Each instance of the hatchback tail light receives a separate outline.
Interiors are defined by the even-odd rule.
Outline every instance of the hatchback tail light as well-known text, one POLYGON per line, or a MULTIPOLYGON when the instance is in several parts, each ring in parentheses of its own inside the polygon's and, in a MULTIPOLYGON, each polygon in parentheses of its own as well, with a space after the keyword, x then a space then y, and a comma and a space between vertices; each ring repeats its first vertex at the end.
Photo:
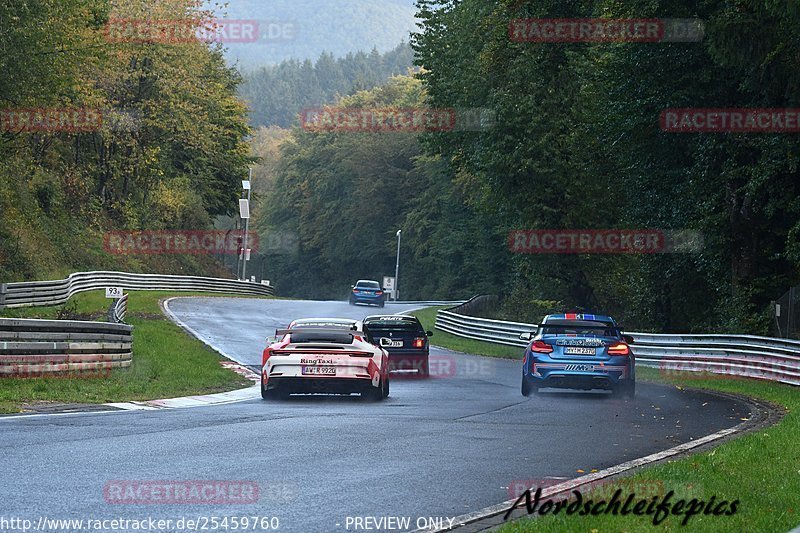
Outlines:
POLYGON ((535 340, 531 346, 531 351, 539 353, 550 353, 553 351, 553 347, 541 340, 535 340))
POLYGON ((425 339, 423 338, 415 338, 412 344, 413 348, 423 348, 425 343, 425 339))
POLYGON ((630 350, 629 346, 625 343, 618 343, 608 347, 608 355, 630 355, 630 350))

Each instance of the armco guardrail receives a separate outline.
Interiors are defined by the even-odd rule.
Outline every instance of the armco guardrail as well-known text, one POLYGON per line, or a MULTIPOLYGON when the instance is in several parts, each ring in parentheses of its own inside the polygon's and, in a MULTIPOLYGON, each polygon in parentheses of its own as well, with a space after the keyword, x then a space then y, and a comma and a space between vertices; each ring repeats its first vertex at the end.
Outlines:
POLYGON ((463 303, 463 301, 386 301, 385 303, 388 305, 413 305, 436 306, 459 305, 463 303))
POLYGON ((268 296, 274 294, 274 288, 270 286, 236 280, 203 277, 148 274, 139 274, 105 271, 75 273, 63 280, 8 283, 0 285, 0 309, 19 307, 57 305, 65 303, 74 295, 81 292, 113 286, 121 287, 127 290, 160 290, 183 291, 222 292, 235 294, 268 296))
POLYGON ((34 377, 65 374, 70 376, 91 375, 109 371, 113 368, 128 367, 132 360, 132 325, 100 322, 0 318, 0 377, 34 377))
MULTIPOLYGON (((625 332, 635 338, 632 347, 638 365, 658 368, 667 371, 684 371, 705 372, 763 379, 800 386, 800 341, 795 341, 748 335, 718 335, 658 334, 625 332)), ((519 339, 519 334, 536 331, 538 325, 487 319, 463 315, 448 310, 437 313, 436 328, 458 336, 523 348, 529 343, 519 339)))
POLYGON ((109 321, 115 323, 123 323, 127 312, 127 305, 129 296, 126 292, 121 298, 114 300, 114 302, 111 306, 109 312, 109 321))

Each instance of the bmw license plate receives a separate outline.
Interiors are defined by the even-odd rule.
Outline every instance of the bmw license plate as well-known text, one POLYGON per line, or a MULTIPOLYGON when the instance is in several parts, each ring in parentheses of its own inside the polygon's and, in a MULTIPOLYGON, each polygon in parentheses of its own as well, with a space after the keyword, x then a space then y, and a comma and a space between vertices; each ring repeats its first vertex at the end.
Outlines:
POLYGON ((329 366, 302 366, 301 371, 302 375, 336 375, 336 368, 329 366))
POLYGON ((564 353, 568 355, 595 355, 595 348, 591 347, 581 347, 572 346, 568 347, 565 347, 564 353))
POLYGON ((388 347, 402 347, 403 345, 403 341, 401 340, 394 340, 386 338, 382 338, 381 341, 381 346, 388 347))
POLYGON ((572 365, 566 365, 564 371, 573 371, 590 372, 594 370, 593 365, 570 364, 572 365))

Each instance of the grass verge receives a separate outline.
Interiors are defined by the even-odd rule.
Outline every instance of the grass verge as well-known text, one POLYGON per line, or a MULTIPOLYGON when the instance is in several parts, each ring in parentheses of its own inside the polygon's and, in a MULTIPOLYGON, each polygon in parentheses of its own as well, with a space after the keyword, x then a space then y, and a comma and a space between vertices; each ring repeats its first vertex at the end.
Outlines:
MULTIPOLYGON (((164 316, 159 307, 160 299, 175 296, 222 296, 218 293, 171 293, 163 291, 131 291, 129 296, 127 322, 134 326, 133 363, 128 369, 115 369, 108 374, 92 378, 0 378, 0 413, 20 412, 29 404, 49 402, 56 403, 100 403, 142 400, 221 392, 247 386, 251 383, 237 374, 220 366, 221 357, 201 342, 190 336, 164 316)), ((110 301, 105 299, 103 290, 78 294, 63 306, 4 310, 0 316, 23 318, 59 318, 77 320, 103 319, 110 301)))
MULTIPOLYGON (((440 330, 435 330, 435 334, 431 339, 431 343, 437 346, 461 352, 492 357, 521 359, 525 350, 521 348, 490 343, 482 341, 459 337, 440 330)), ((436 314, 439 310, 448 308, 443 306, 422 309, 411 313, 419 319, 425 329, 430 331, 434 331, 436 314)))
MULTIPOLYGON (((692 387, 740 394, 769 401, 786 408, 787 414, 778 424, 765 430, 740 437, 711 450, 644 469, 629 478, 631 482, 620 487, 645 486, 655 480, 660 480, 665 492, 676 491, 672 501, 697 499, 708 502, 713 495, 717 502, 740 500, 737 512, 732 516, 696 515, 690 518, 686 526, 680 525, 685 516, 671 515, 658 525, 659 531, 730 531, 787 532, 800 523, 800 390, 792 386, 754 380, 672 371, 666 374, 656 369, 637 367, 637 379, 680 387, 692 387)), ((643 516, 602 514, 598 516, 565 515, 562 511, 557 517, 551 514, 518 520, 499 528, 499 533, 554 532, 652 532, 654 527, 652 514, 643 516)), ((458 337, 437 330, 433 343, 446 348, 481 355, 521 358, 522 350, 458 337)), ((442 307, 425 309, 414 313, 428 330, 434 327, 436 311, 442 307)))

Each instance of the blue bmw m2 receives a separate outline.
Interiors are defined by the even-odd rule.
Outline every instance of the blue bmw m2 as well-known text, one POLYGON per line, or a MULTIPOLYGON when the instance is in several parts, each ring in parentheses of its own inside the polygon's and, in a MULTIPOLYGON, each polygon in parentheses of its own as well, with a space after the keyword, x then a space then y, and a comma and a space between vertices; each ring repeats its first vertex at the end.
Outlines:
POLYGON ((529 396, 542 388, 603 389, 610 390, 615 394, 631 398, 635 397, 635 362, 634 355, 629 345, 633 340, 630 336, 624 335, 614 320, 608 316, 588 314, 554 314, 545 316, 535 332, 521 334, 520 339, 530 341, 523 358, 522 381, 521 391, 524 396, 529 396))

